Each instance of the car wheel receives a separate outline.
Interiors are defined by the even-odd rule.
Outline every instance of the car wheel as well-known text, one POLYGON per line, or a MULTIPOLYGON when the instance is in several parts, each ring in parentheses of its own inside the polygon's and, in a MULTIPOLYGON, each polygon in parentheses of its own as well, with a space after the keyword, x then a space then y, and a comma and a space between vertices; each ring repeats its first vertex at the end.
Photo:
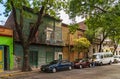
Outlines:
POLYGON ((81 70, 83 68, 81 64, 79 67, 81 70))
POLYGON ((104 64, 101 62, 100 65, 101 66, 104 64))
POLYGON ((118 60, 116 59, 114 59, 114 63, 118 63, 118 60))
POLYGON ((69 70, 73 69, 71 68, 73 67, 69 66, 69 70))
POLYGON ((89 64, 89 67, 92 67, 92 64, 89 64))
POLYGON ((56 72, 56 68, 53 68, 52 71, 54 74, 56 72))

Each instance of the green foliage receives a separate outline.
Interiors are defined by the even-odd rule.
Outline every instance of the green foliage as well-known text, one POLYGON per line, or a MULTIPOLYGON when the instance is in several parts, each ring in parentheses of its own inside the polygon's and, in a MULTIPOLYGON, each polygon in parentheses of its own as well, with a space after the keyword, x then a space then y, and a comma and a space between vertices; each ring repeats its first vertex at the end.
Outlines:
POLYGON ((4 3, 2 4, 4 5, 6 9, 4 13, 6 16, 10 13, 9 12, 13 11, 12 10, 10 2, 11 1, 15 2, 14 3, 15 8, 18 9, 23 9, 23 6, 25 6, 29 8, 31 8, 35 11, 33 12, 36 13, 40 10, 40 7, 44 6, 45 7, 44 14, 49 14, 49 15, 57 17, 58 15, 56 14, 59 14, 59 11, 64 9, 65 7, 66 9, 67 3, 66 5, 67 1, 55 0, 11 0, 3 1, 5 0, 0 0, 0 3, 4 3))
POLYGON ((79 27, 79 25, 77 24, 71 24, 67 27, 69 27, 69 32, 72 34, 74 34, 79 27))
POLYGON ((116 41, 120 38, 118 37, 120 33, 119 34, 120 26, 120 21, 119 23, 120 17, 120 0, 70 0, 69 9, 68 13, 71 18, 75 18, 77 16, 82 16, 87 19, 86 22, 87 27, 88 25, 88 30, 86 32, 86 36, 91 43, 94 43, 94 39, 98 37, 100 37, 101 41, 100 40, 101 45, 106 38, 109 37, 115 40, 116 41), (101 37, 102 34, 102 39, 101 37))
POLYGON ((115 0, 70 0, 69 8, 69 12, 68 12, 71 18, 73 18, 73 17, 82 15, 84 17, 91 15, 93 15, 97 13, 100 13, 105 12, 109 10, 111 10, 109 9, 117 4, 113 4, 115 3, 115 0))
POLYGON ((103 40, 105 36, 105 38, 112 36, 114 36, 120 34, 119 31, 120 33, 119 29, 120 31, 120 24, 119 19, 120 21, 120 16, 116 15, 117 14, 105 13, 101 13, 103 14, 93 15, 95 16, 90 16, 86 21, 86 25, 88 26, 88 30, 86 31, 86 35, 88 39, 92 42, 94 42, 94 39, 100 35, 103 35, 103 40), (115 33, 117 34, 112 34, 115 33))
POLYGON ((90 44, 90 42, 86 39, 88 38, 81 37, 83 38, 75 39, 74 42, 74 50, 78 51, 79 52, 85 51, 84 50, 89 48, 90 44))

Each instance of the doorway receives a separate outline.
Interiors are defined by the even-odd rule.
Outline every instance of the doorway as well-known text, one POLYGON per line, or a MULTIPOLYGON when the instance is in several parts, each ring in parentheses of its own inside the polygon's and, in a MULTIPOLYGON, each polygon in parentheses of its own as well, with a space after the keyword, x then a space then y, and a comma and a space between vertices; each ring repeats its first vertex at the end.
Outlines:
POLYGON ((10 65, 9 60, 10 60, 9 55, 9 46, 5 45, 1 46, 0 47, 0 70, 9 70, 10 69, 9 66, 10 68, 9 63, 10 65))
POLYGON ((38 51, 30 51, 29 57, 30 63, 31 66, 37 68, 38 68, 38 51))
POLYGON ((8 46, 4 46, 4 70, 9 70, 9 47, 8 46))

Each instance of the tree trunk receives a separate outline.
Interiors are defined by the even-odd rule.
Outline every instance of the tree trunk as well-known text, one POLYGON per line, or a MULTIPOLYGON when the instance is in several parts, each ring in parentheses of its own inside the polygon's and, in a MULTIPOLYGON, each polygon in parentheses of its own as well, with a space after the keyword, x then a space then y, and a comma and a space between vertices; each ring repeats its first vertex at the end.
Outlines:
POLYGON ((99 48, 99 52, 102 52, 102 43, 100 43, 99 48))
POLYGON ((113 54, 114 55, 116 50, 118 46, 119 45, 115 45, 114 47, 113 54))
POLYGON ((23 46, 23 64, 22 69, 23 73, 25 71, 32 71, 32 70, 29 63, 29 46, 25 45, 27 46, 23 46))
POLYGON ((102 52, 102 45, 106 37, 103 37, 102 41, 100 43, 99 48, 99 52, 102 52))

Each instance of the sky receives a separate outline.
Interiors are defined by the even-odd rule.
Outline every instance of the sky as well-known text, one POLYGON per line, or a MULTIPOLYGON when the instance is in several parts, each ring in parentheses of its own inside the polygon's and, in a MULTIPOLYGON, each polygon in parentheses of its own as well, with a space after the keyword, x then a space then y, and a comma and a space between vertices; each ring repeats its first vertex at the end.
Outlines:
MULTIPOLYGON (((71 22, 71 20, 70 20, 68 15, 63 11, 60 12, 60 17, 63 21, 62 22, 66 24, 70 24, 71 22)), ((76 23, 86 20, 80 17, 76 17, 76 22, 78 22, 76 23)))
POLYGON ((4 25, 5 22, 7 18, 8 17, 4 17, 3 13, 5 9, 0 3, 0 25, 4 25))
MULTIPOLYGON (((4 24, 6 21, 8 17, 5 17, 3 13, 5 9, 0 3, 0 25, 4 25, 4 24)), ((66 24, 70 24, 71 22, 71 20, 70 20, 68 15, 64 13, 66 12, 62 11, 60 13, 60 19, 62 19, 62 22, 66 24)), ((85 19, 83 19, 80 17, 76 17, 76 22, 80 22, 84 20, 85 19)))

